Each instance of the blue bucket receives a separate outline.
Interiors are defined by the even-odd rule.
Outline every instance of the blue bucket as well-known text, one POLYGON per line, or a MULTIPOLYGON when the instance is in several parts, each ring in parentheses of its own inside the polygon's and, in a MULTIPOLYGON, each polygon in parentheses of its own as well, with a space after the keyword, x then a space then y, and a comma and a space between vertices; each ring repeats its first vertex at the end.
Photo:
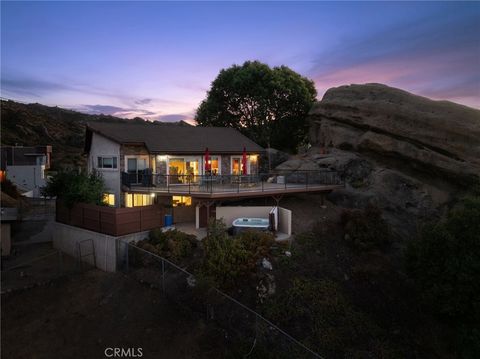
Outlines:
POLYGON ((173 216, 170 214, 166 214, 164 218, 164 226, 167 227, 172 226, 173 224, 173 216))

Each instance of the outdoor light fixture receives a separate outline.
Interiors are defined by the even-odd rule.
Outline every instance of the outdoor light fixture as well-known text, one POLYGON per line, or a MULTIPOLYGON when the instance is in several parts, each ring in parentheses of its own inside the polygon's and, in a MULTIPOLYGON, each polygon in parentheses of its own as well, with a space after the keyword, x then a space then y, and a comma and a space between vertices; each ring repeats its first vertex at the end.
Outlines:
POLYGON ((257 163, 257 155, 251 155, 250 158, 251 162, 255 163, 256 161, 257 163))
POLYGON ((153 199, 155 197, 155 193, 151 193, 150 195, 153 199))

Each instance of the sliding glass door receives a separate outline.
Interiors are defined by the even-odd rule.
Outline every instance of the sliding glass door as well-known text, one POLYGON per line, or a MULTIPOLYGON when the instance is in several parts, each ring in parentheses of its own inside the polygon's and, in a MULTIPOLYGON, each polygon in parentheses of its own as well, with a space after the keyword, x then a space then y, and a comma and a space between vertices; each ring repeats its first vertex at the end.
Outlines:
POLYGON ((169 172, 169 184, 179 184, 198 183, 198 176, 200 173, 200 158, 191 156, 192 157, 173 157, 169 159, 168 174, 169 172))

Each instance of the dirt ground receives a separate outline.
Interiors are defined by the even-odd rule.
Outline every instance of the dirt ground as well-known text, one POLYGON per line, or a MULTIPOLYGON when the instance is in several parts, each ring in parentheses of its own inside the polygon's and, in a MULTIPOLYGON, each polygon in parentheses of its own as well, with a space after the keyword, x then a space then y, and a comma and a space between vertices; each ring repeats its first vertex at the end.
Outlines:
POLYGON ((143 358, 192 358, 223 357, 222 344, 222 333, 206 326, 201 318, 194 317, 187 311, 166 300, 158 291, 120 273, 113 274, 92 270, 57 280, 50 284, 2 295, 1 321, 2 337, 2 358, 105 358, 105 348, 142 348, 143 358))

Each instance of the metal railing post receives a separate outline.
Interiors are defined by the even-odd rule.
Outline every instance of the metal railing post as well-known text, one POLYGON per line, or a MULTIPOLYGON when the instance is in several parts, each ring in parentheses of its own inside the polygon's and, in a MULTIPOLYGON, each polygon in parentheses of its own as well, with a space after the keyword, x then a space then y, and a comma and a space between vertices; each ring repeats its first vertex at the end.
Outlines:
POLYGON ((306 180, 305 178, 306 184, 306 189, 308 189, 308 183, 309 181, 308 172, 305 172, 306 180))

